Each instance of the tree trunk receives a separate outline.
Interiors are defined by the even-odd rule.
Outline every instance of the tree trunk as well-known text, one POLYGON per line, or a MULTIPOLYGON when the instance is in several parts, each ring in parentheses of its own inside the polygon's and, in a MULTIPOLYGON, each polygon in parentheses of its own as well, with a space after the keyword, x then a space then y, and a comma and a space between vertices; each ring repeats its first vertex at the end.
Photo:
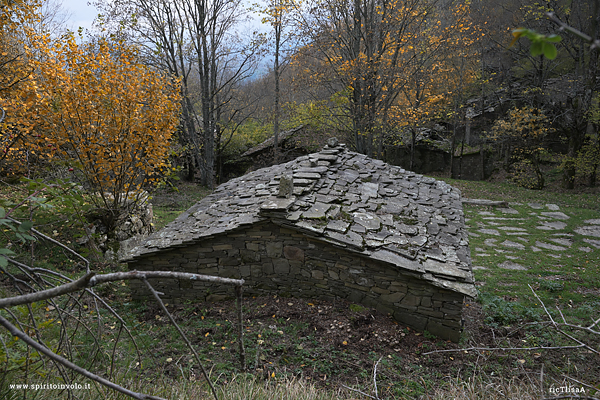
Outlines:
POLYGON ((274 108, 274 164, 279 164, 279 145, 278 141, 279 129, 280 107, 280 74, 279 55, 280 51, 281 29, 281 20, 275 20, 275 46, 274 75, 275 79, 274 108))

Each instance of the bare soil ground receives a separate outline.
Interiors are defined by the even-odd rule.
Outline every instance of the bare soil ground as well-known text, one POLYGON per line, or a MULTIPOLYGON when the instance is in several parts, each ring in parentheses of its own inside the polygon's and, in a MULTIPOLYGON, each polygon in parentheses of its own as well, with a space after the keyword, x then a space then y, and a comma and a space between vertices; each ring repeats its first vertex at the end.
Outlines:
MULTIPOLYGON (((459 344, 441 340, 428 334, 412 330, 373 310, 341 301, 332 302, 270 296, 244 299, 245 338, 248 368, 250 372, 266 379, 276 376, 288 375, 300 376, 323 387, 362 386, 372 384, 374 367, 378 366, 377 381, 382 395, 422 395, 435 388, 443 387, 451 379, 467 379, 476 375, 502 377, 515 381, 538 382, 543 365, 546 382, 560 382, 564 374, 596 385, 600 374, 600 357, 590 352, 576 352, 567 349, 518 351, 474 350, 468 348, 526 347, 553 346, 553 343, 533 343, 530 327, 504 327, 495 329, 483 323, 484 317, 480 304, 474 303, 467 306, 464 314, 465 326, 463 342, 459 344)), ((209 350, 203 353, 210 364, 231 363, 237 367, 238 348, 235 340, 236 302, 228 301, 219 304, 205 303, 192 306, 169 306, 181 324, 198 327, 191 334, 195 344, 209 350), (216 321, 232 321, 228 327, 216 321)), ((148 308, 143 319, 149 324, 162 324, 155 319, 159 308, 148 308)), ((225 373, 220 379, 222 384, 228 380, 225 373)), ((173 366, 173 376, 180 372, 173 366)))

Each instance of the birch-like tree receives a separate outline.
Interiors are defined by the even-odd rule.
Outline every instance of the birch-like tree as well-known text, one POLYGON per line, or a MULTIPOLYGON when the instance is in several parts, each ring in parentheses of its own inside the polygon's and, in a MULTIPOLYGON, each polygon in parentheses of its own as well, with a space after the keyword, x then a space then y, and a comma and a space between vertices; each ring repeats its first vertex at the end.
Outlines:
POLYGON ((256 46, 235 32, 235 26, 243 18, 244 10, 241 0, 164 0, 150 1, 146 0, 100 2, 96 5, 105 12, 104 26, 121 34, 145 47, 148 62, 162 67, 181 79, 183 109, 180 127, 180 140, 185 149, 192 176, 197 168, 201 184, 212 187, 215 181, 215 163, 225 136, 232 134, 231 130, 241 110, 232 109, 231 104, 234 88, 253 72, 256 46))

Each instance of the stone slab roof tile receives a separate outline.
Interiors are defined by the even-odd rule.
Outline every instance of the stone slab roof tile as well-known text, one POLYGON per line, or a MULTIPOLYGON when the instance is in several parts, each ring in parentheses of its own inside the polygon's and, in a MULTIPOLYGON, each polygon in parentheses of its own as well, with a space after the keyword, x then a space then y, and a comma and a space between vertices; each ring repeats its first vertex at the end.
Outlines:
POLYGON ((123 261, 130 262, 155 253, 231 232, 242 227, 268 220, 285 227, 364 256, 379 260, 403 270, 418 274, 437 286, 470 295, 475 293, 472 276, 468 243, 459 191, 446 183, 405 170, 348 150, 342 145, 331 144, 321 151, 286 163, 255 171, 222 185, 175 220, 133 249, 123 261), (281 175, 293 176, 294 196, 287 198, 277 198, 281 175))

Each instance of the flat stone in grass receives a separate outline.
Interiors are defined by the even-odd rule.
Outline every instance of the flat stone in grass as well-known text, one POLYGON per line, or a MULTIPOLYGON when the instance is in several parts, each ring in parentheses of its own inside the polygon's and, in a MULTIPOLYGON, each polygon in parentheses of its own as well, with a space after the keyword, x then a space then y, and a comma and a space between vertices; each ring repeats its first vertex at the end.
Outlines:
POLYGON ((553 254, 550 253, 547 255, 553 258, 560 259, 561 257, 561 255, 553 254))
POLYGON ((523 244, 515 242, 508 240, 505 241, 500 244, 505 247, 517 249, 522 250, 526 249, 525 248, 525 246, 523 244))
POLYGON ((554 204, 546 204, 546 206, 549 210, 554 211, 558 211, 560 209, 558 205, 554 204))
POLYGON ((491 247, 495 247, 496 245, 496 239, 493 239, 492 238, 484 240, 484 244, 491 247))
POLYGON ((573 241, 571 239, 563 238, 550 238, 547 240, 549 240, 560 245, 566 246, 569 247, 573 244, 573 241))
POLYGON ((519 214, 519 211, 516 210, 512 208, 499 208, 500 211, 505 214, 512 214, 514 215, 519 214))
POLYGON ((497 228, 505 231, 514 231, 525 232, 528 231, 524 228, 508 226, 501 226, 497 228))
POLYGON ((537 229, 542 230, 559 230, 564 229, 567 225, 566 223, 559 221, 553 221, 551 222, 543 222, 542 225, 536 227, 537 229))
POLYGON ((500 236, 500 233, 495 229, 479 229, 478 231, 481 233, 485 234, 490 235, 500 236))
POLYGON ((587 247, 580 247, 577 249, 586 253, 592 252, 593 250, 589 247, 585 246, 587 247))
POLYGON ((533 208, 534 209, 541 209, 543 208, 542 204, 538 203, 528 203, 529 207, 533 208))
POLYGON ((600 237, 600 226, 594 225, 590 225, 592 226, 582 226, 575 229, 574 232, 586 236, 600 237))
POLYGON ((570 218, 570 217, 562 212, 542 212, 541 214, 544 216, 556 219, 562 220, 566 220, 570 218))
POLYGON ((495 214, 489 211, 481 211, 477 213, 480 215, 492 216, 495 215, 495 214))
POLYGON ((498 265, 499 268, 511 270, 527 270, 527 268, 519 264, 509 260, 498 265))
POLYGON ((584 223, 592 225, 600 225, 600 219, 587 219, 589 220, 585 220, 584 223))
MULTIPOLYGON (((481 219, 486 220, 492 220, 511 221, 526 221, 529 219, 527 218, 509 217, 484 217, 481 219)), ((538 214, 533 214, 536 215, 538 214)))
POLYGON ((596 240, 584 238, 583 241, 599 249, 600 249, 600 240, 596 240))
POLYGON ((539 248, 534 246, 531 246, 531 250, 534 252, 540 252, 543 250, 539 248))
POLYGON ((564 247, 554 245, 539 241, 536 241, 535 245, 538 247, 545 249, 557 251, 563 251, 567 249, 564 247))

